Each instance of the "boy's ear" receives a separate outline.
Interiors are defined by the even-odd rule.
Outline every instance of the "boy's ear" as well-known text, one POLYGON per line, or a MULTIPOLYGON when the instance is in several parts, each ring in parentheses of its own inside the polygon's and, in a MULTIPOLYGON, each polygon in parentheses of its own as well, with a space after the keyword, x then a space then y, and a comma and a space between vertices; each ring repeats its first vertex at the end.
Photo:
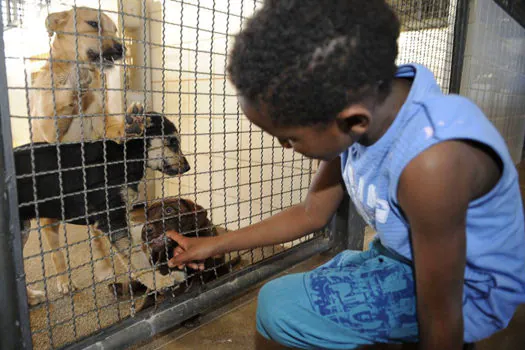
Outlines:
POLYGON ((367 132, 370 124, 371 118, 371 114, 368 108, 363 105, 359 104, 354 104, 347 107, 337 115, 336 120, 338 126, 342 132, 348 134, 350 133, 358 137, 362 135, 367 132))

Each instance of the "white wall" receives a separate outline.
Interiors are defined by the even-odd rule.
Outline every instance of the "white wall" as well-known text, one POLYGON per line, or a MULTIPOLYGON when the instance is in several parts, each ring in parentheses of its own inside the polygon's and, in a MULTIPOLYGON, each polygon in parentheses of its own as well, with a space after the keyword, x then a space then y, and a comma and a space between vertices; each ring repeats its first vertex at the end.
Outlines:
MULTIPOLYGON (((149 14, 154 20, 150 21, 152 70, 153 106, 156 111, 166 113, 179 126, 182 134, 182 147, 192 167, 191 171, 180 178, 167 178, 157 183, 157 198, 178 195, 195 200, 206 208, 211 208, 212 222, 234 229, 260 220, 304 198, 312 172, 310 162, 288 150, 284 151, 268 136, 249 124, 239 111, 235 91, 225 76, 226 52, 233 46, 232 36, 241 28, 241 0, 231 0, 228 17, 227 1, 216 1, 215 25, 211 9, 198 8, 186 2, 182 8, 179 2, 166 2, 166 24, 162 25, 163 11, 161 1, 152 1, 149 14), (181 12, 183 17, 181 27, 181 12)), ((245 18, 253 13, 253 1, 244 1, 242 14, 245 18)), ((212 3, 201 2, 202 7, 211 7, 212 3)))

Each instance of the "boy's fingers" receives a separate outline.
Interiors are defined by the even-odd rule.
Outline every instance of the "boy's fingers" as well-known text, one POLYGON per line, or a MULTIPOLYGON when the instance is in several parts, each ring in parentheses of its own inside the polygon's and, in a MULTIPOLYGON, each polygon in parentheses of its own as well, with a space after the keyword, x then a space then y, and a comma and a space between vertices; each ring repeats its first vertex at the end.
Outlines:
POLYGON ((197 270, 199 269, 199 267, 197 263, 188 263, 187 266, 192 269, 197 270))
POLYGON ((166 231, 166 236, 170 238, 179 244, 179 245, 183 245, 185 239, 186 238, 175 231, 166 231))
POLYGON ((185 252, 181 252, 168 261, 168 266, 171 267, 179 266, 183 265, 188 261, 192 259, 190 258, 188 258, 186 253, 185 252))
POLYGON ((195 270, 200 270, 200 271, 204 270, 205 267, 203 263, 199 263, 191 262, 192 263, 188 263, 187 266, 195 270))

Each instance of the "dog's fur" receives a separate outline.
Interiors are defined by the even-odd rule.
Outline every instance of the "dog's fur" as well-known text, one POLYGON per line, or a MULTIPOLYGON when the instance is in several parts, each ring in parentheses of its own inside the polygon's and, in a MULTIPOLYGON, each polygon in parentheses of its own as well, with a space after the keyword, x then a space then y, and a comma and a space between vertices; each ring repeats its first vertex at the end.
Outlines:
MULTIPOLYGON (((41 143, 19 147, 14 151, 17 177, 17 187, 20 206, 19 211, 24 245, 28 237, 27 231, 29 220, 36 218, 36 206, 40 217, 58 220, 65 219, 69 224, 92 225, 94 235, 108 235, 112 242, 129 235, 128 231, 127 212, 133 198, 137 195, 138 185, 145 175, 145 167, 160 171, 168 175, 176 175, 189 171, 189 164, 180 149, 180 138, 175 126, 166 118, 154 112, 146 113, 146 127, 144 131, 146 141, 142 138, 129 139, 124 145, 109 140, 83 143, 85 163, 82 158, 82 143, 76 143, 59 145, 61 159, 60 163, 61 173, 58 172, 58 159, 57 146, 41 143), (34 198, 32 173, 36 174, 36 198, 34 198), (84 177, 82 166, 85 170, 85 186, 89 192, 84 193, 84 177), (64 219, 62 215, 61 194, 64 202, 64 219), (31 168, 33 156, 35 168, 31 168), (32 204, 37 200, 38 205, 32 204), (104 145, 106 154, 104 159, 104 145)), ((28 289, 28 298, 31 305, 42 301, 43 294, 28 289)), ((66 277, 65 264, 56 266, 58 275, 66 277)), ((58 226, 56 236, 58 241, 58 226)))

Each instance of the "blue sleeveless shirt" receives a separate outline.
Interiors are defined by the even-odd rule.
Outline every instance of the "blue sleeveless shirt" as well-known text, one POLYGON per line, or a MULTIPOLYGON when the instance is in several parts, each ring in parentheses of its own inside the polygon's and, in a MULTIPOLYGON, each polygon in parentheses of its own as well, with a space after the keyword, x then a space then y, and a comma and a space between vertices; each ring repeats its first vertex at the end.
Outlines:
POLYGON ((482 339, 507 326, 518 305, 525 302, 525 224, 517 171, 502 137, 480 109, 468 99, 457 95, 444 95, 438 86, 432 73, 422 65, 410 64, 399 67, 396 77, 412 78, 413 82, 408 98, 387 132, 373 145, 366 147, 356 143, 341 155, 343 178, 347 189, 357 209, 368 224, 373 227, 384 246, 411 260, 411 246, 409 238, 409 224, 401 212, 397 197, 397 190, 400 176, 407 164, 419 154, 437 143, 454 139, 472 140, 488 146, 500 157, 503 163, 503 173, 497 185, 486 195, 470 203, 467 213, 466 230, 467 250, 463 301, 464 339, 467 343, 482 339))

